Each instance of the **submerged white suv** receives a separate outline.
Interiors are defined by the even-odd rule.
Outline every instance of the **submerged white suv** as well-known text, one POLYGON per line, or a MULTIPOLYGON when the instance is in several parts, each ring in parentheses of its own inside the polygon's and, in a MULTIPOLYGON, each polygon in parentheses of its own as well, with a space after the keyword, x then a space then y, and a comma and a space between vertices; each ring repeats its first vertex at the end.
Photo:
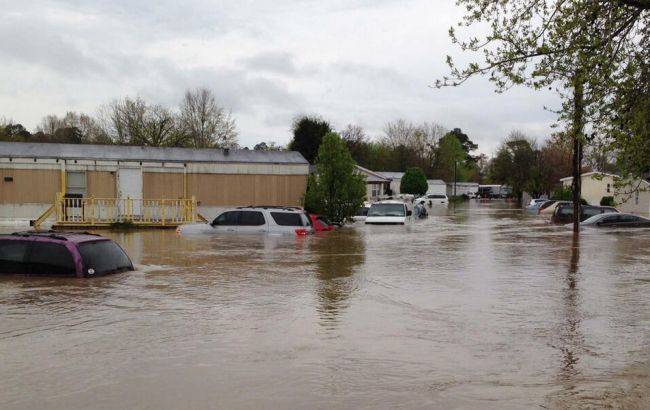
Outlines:
POLYGON ((281 234, 304 235, 314 232, 309 217, 303 209, 292 207, 266 206, 249 206, 228 209, 221 213, 211 223, 180 225, 175 231, 181 235, 192 234, 230 233, 249 234, 281 234))
POLYGON ((424 201, 426 205, 430 206, 438 204, 440 205, 444 205, 448 204, 449 200, 446 194, 427 194, 423 196, 414 200, 414 203, 418 203, 424 201))
POLYGON ((402 201, 392 200, 387 200, 374 203, 370 206, 367 216, 365 220, 365 224, 385 225, 386 224, 401 224, 401 225, 410 220, 412 212, 408 205, 402 201))

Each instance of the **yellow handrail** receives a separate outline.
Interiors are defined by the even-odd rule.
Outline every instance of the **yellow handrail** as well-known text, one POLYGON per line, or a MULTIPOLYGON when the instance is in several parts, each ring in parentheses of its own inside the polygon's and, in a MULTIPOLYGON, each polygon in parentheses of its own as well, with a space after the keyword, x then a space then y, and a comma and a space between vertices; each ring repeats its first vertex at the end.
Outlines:
POLYGON ((44 214, 36 222, 40 223, 52 213, 56 211, 56 224, 66 226, 104 226, 119 222, 129 222, 135 225, 160 226, 173 226, 184 223, 194 223, 197 218, 197 203, 195 198, 167 199, 104 198, 65 198, 62 193, 57 193, 55 201, 48 214, 44 214))

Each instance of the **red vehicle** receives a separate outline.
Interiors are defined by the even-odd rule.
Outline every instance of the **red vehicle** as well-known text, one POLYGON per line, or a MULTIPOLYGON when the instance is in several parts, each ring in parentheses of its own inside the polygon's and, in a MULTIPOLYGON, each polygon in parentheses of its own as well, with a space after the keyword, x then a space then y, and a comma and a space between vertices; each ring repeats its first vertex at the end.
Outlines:
POLYGON ((312 223, 315 232, 326 231, 330 231, 334 230, 335 226, 323 216, 318 214, 309 214, 309 217, 312 223))

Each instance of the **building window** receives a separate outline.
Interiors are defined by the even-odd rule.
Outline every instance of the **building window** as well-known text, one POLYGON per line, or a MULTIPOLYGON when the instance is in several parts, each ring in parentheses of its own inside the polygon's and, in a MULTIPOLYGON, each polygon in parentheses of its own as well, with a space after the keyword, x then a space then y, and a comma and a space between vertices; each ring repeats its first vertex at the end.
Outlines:
POLYGON ((374 184, 372 185, 372 189, 371 191, 372 197, 378 197, 380 194, 380 190, 378 185, 374 184))
POLYGON ((606 192, 609 193, 610 193, 611 188, 611 184, 608 183, 606 187, 606 192))
POLYGON ((66 174, 66 193, 71 194, 78 194, 85 198, 87 190, 86 177, 86 172, 82 171, 68 171, 66 174))
POLYGON ((638 189, 635 193, 635 205, 638 205, 639 203, 639 191, 638 189))

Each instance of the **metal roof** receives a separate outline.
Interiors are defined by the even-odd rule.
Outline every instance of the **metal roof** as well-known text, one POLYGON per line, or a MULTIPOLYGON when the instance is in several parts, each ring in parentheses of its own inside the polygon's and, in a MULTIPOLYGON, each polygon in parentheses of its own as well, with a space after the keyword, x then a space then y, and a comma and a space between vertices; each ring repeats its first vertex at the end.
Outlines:
POLYGON ((446 184, 445 181, 444 181, 440 179, 428 179, 427 181, 429 185, 444 185, 446 184))
POLYGON ((389 179, 393 179, 393 180, 402 178, 404 174, 404 172, 393 172, 379 171, 378 173, 385 177, 389 179))
POLYGON ((375 172, 363 167, 356 165, 357 170, 358 170, 363 173, 366 174, 366 182, 369 183, 378 183, 376 182, 382 183, 389 182, 389 179, 375 172))
POLYGON ((233 163, 267 163, 290 164, 309 164, 300 153, 295 151, 261 151, 234 149, 227 150, 221 149, 207 149, 173 148, 130 146, 110 145, 74 144, 43 143, 0 142, 0 157, 23 158, 45 158, 75 160, 142 161, 166 162, 233 163))

